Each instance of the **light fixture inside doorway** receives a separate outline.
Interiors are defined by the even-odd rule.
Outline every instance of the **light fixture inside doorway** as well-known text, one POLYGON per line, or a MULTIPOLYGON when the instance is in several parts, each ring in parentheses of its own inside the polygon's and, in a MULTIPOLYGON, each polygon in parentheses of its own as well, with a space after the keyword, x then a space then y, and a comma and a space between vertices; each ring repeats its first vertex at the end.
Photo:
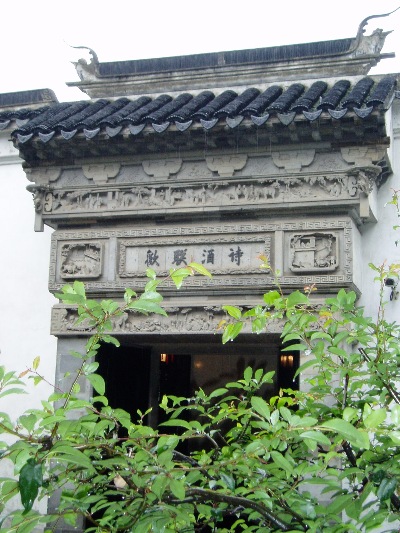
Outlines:
POLYGON ((281 367, 286 368, 293 368, 294 359, 292 355, 281 354, 280 357, 280 363, 281 367))
POLYGON ((160 362, 165 364, 172 363, 174 359, 174 355, 170 354, 162 353, 160 355, 160 362))

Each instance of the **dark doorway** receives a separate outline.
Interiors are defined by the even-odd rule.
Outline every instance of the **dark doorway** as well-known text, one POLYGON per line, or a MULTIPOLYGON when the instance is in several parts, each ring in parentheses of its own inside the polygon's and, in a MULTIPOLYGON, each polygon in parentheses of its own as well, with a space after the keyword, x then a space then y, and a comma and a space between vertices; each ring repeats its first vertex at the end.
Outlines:
POLYGON ((275 382, 263 389, 262 393, 265 398, 278 394, 281 388, 299 389, 298 379, 295 375, 299 362, 298 352, 282 352, 279 337, 273 338, 269 341, 258 339, 254 342, 255 336, 242 336, 239 342, 222 345, 219 338, 210 338, 208 343, 201 340, 195 343, 174 342, 158 343, 150 338, 148 344, 128 346, 122 338, 119 349, 112 345, 104 345, 98 354, 99 372, 106 380, 106 394, 112 407, 124 409, 131 414, 134 422, 138 419, 137 410, 144 412, 151 406, 153 410, 145 422, 154 426, 163 421, 163 411, 158 407, 163 395, 190 396, 200 387, 207 393, 224 386, 227 382, 236 381, 242 378, 245 368, 249 366, 254 370, 261 368, 266 372, 275 371, 275 382))
POLYGON ((96 360, 99 362, 99 374, 102 375, 106 383, 106 394, 112 408, 120 408, 130 413, 134 422, 138 419, 137 411, 139 410, 143 413, 148 409, 149 403, 149 387, 151 363, 151 349, 144 346, 123 346, 117 347, 110 344, 102 345, 96 360))

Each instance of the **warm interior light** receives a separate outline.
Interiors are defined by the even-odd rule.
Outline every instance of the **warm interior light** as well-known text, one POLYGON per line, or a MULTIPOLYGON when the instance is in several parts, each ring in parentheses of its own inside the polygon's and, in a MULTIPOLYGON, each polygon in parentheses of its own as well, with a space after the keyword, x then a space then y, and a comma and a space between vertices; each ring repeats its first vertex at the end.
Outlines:
POLYGON ((172 354, 161 353, 160 356, 160 362, 168 364, 169 363, 173 363, 174 359, 174 355, 172 354))
POLYGON ((292 368, 293 366, 293 355, 280 354, 280 362, 282 367, 287 368, 292 368))

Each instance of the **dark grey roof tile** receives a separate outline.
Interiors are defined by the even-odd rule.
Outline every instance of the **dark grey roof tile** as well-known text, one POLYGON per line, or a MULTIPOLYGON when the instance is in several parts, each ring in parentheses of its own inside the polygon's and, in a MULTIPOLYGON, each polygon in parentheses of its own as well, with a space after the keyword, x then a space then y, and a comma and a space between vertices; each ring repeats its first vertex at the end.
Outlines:
POLYGON ((292 84, 268 107, 268 112, 284 113, 288 111, 293 103, 298 99, 305 89, 304 85, 300 84, 292 84))
POLYGON ((375 106, 381 104, 383 104, 396 86, 396 78, 393 76, 387 76, 378 82, 379 83, 374 87, 371 95, 366 101, 366 106, 375 106))
POLYGON ((144 119, 173 100, 173 98, 169 95, 161 95, 156 98, 132 113, 125 117, 125 120, 131 124, 135 125, 139 125, 144 119))
POLYGON ((335 109, 339 104, 341 100, 347 92, 351 84, 349 80, 340 80, 335 83, 333 87, 329 89, 327 93, 321 98, 321 101, 318 107, 324 110, 335 109))
POLYGON ((315 104, 326 90, 328 86, 326 82, 322 81, 318 81, 313 83, 311 87, 299 98, 292 105, 290 109, 292 111, 300 112, 303 111, 309 111, 315 104))
POLYGON ((203 119, 203 120, 207 121, 213 118, 216 112, 221 109, 238 96, 236 92, 231 90, 226 90, 215 98, 209 103, 195 112, 193 114, 193 118, 203 119))
POLYGON ((109 102, 106 100, 99 100, 93 103, 87 101, 74 103, 70 104, 70 113, 67 109, 64 117, 64 115, 56 126, 52 120, 52 127, 66 131, 71 131, 75 129, 81 129, 84 127, 88 127, 92 124, 90 118, 104 108, 109 102))
MULTIPOLYGON (((64 103, 42 108, 24 116, 29 119, 27 123, 16 129, 13 133, 21 142, 27 142, 37 134, 44 142, 60 133, 64 139, 71 140, 77 132, 84 130, 86 138, 94 138, 100 131, 104 131, 109 137, 116 137, 126 125, 133 135, 138 135, 147 125, 151 125, 156 132, 161 133, 174 123, 179 131, 186 131, 196 120, 206 129, 212 129, 221 119, 230 128, 237 128, 246 117, 259 127, 266 123, 271 115, 275 115, 283 125, 289 125, 297 115, 309 121, 316 120, 323 112, 327 112, 335 119, 340 120, 351 108, 361 118, 365 118, 377 107, 394 97, 396 85, 394 76, 386 76, 376 83, 371 78, 365 77, 352 87, 350 80, 339 80, 330 89, 324 80, 315 81, 308 89, 301 84, 291 84, 284 90, 275 84, 260 94, 257 88, 249 88, 238 95, 235 91, 227 90, 216 96, 210 91, 204 91, 195 96, 185 92, 175 97, 164 94, 153 99, 143 96, 133 100, 124 97, 113 101, 104 100, 64 103)), ((0 113, 0 127, 8 127, 10 119, 7 113, 0 113)))
POLYGON ((258 116, 262 115, 267 107, 273 102, 281 95, 283 91, 282 87, 274 85, 267 89, 262 93, 258 96, 249 104, 241 111, 244 116, 252 116, 250 115, 258 116))
POLYGON ((341 103, 342 107, 359 107, 363 104, 367 97, 374 83, 372 79, 368 77, 365 77, 360 80, 349 93, 341 103))
POLYGON ((222 117, 230 117, 232 118, 236 116, 251 102, 260 94, 259 90, 254 88, 250 88, 245 90, 242 94, 238 95, 237 97, 222 108, 215 112, 215 116, 222 117))
POLYGON ((204 91, 197 95, 180 109, 175 110, 169 117, 170 120, 174 120, 185 124, 187 120, 193 116, 195 112, 202 108, 215 98, 214 92, 208 91, 204 91))
POLYGON ((101 120, 101 124, 105 124, 111 127, 115 127, 126 124, 130 122, 130 118, 129 117, 139 110, 139 109, 152 102, 151 98, 143 96, 133 101, 126 98, 118 99, 117 102, 122 100, 122 104, 121 108, 117 110, 109 116, 105 117, 101 120))
POLYGON ((188 93, 183 93, 166 104, 162 107, 146 116, 146 120, 155 123, 160 123, 169 117, 173 113, 185 105, 193 99, 192 95, 188 93))

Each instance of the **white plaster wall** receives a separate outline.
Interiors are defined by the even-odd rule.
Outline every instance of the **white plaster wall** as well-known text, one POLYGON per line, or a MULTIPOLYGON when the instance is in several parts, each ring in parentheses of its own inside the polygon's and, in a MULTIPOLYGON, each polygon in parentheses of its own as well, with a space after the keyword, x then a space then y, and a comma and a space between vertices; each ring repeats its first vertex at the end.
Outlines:
MULTIPOLYGON (((8 139, 7 133, 1 133, 0 138, 0 311, 0 365, 4 365, 9 370, 15 370, 19 373, 31 366, 34 358, 39 355, 41 360, 38 370, 50 383, 54 383, 56 356, 56 338, 50 335, 50 312, 55 299, 47 290, 51 232, 48 228, 42 233, 34 233, 34 213, 32 195, 25 189, 28 182, 22 168, 18 154, 8 139)), ((43 382, 35 388, 30 379, 29 394, 16 396, 12 395, 0 399, 0 411, 6 412, 15 418, 27 409, 40 406, 40 401, 48 396, 52 390, 51 386, 43 382)), ((0 476, 13 475, 12 463, 3 460, 0 464, 0 476)), ((7 504, 8 511, 21 506, 18 495, 7 504)), ((34 505, 43 513, 46 513, 47 501, 43 500, 34 505)), ((1 440, 7 440, 2 436, 1 440)))
MULTIPOLYGON (((25 188, 28 183, 17 152, 8 139, 7 132, 0 135, 0 219, 1 223, 0 298, 0 364, 11 370, 22 371, 29 367, 36 356, 40 355, 41 363, 38 370, 51 382, 55 379, 56 339, 50 335, 50 311, 55 300, 47 289, 51 232, 48 228, 42 233, 34 233, 34 212, 32 196, 25 188)), ((11 396, 0 400, 0 411, 6 411, 15 414, 25 408, 40 405, 40 400, 51 391, 50 387, 42 384, 33 389, 33 395, 21 396, 17 401, 11 396)))
MULTIPOLYGON (((387 113, 387 132, 391 139, 391 145, 389 149, 389 156, 391 161, 393 173, 379 190, 376 197, 376 203, 375 214, 378 220, 377 224, 368 224, 361 229, 362 237, 362 295, 359 302, 364 307, 368 316, 375 316, 377 311, 379 296, 378 286, 374 279, 376 273, 368 267, 369 262, 379 266, 385 261, 389 264, 400 263, 400 244, 396 246, 395 241, 400 239, 400 229, 396 230, 392 227, 400 224, 400 220, 397 216, 397 211, 393 205, 386 205, 392 198, 393 190, 400 190, 400 100, 396 99, 393 103, 392 108, 387 113)), ((387 302, 385 309, 385 316, 388 321, 400 321, 400 297, 393 301, 389 301, 390 289, 385 287, 385 294, 387 302)))

